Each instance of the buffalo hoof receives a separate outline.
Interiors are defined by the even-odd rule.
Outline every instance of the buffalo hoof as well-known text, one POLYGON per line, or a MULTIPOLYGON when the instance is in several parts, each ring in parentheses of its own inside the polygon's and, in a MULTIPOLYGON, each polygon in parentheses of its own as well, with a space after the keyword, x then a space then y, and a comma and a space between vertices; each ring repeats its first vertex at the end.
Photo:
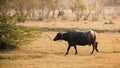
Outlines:
POLYGON ((67 56, 68 54, 67 53, 63 56, 67 56))

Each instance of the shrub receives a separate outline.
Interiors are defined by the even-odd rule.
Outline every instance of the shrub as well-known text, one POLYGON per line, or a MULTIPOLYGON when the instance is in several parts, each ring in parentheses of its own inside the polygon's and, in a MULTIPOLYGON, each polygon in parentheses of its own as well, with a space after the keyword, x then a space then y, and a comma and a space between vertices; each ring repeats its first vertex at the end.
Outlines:
POLYGON ((20 15, 17 17, 17 21, 20 22, 25 22, 25 17, 20 15))
POLYGON ((2 23, 6 23, 12 19, 12 17, 8 15, 4 16, 0 15, 0 22, 2 23))
POLYGON ((12 16, 4 15, 5 16, 0 15, 0 49, 4 49, 15 48, 19 42, 23 39, 24 35, 24 32, 17 27, 15 21, 14 23, 14 18, 10 17, 12 16))
MULTIPOLYGON (((36 35, 37 33, 37 35, 41 33, 40 32, 39 28, 32 28, 24 27, 16 26, 16 22, 16 16, 10 17, 11 16, 0 16, 0 50, 4 50, 8 49, 6 50, 16 48, 19 46, 17 45, 22 45, 20 44, 25 42, 26 44, 26 42, 31 40, 31 37, 35 37, 36 35), (15 17, 14 19, 13 17, 14 17, 15 17)), ((33 38, 32 39, 33 41, 33 38)))
POLYGON ((23 33, 24 32, 20 30, 16 25, 12 24, 13 25, 7 24, 0 24, 0 49, 6 49, 10 48, 8 47, 11 46, 9 47, 14 46, 12 47, 17 46, 18 43, 22 40, 24 35, 23 33))
POLYGON ((16 48, 20 45, 27 43, 35 39, 33 37, 39 37, 39 34, 41 34, 40 30, 38 29, 40 28, 36 28, 30 27, 32 28, 24 27, 19 27, 14 24, 10 25, 11 24, 0 24, 0 50, 8 50, 16 48), (37 36, 36 35, 37 33, 37 36))

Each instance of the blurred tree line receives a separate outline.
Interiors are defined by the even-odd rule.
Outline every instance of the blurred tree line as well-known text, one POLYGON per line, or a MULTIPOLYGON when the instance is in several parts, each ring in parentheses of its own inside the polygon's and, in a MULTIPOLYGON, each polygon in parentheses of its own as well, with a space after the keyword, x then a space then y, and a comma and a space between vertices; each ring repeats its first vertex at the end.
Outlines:
POLYGON ((70 16, 68 15, 73 14, 73 18, 74 16, 76 20, 79 21, 80 19, 85 20, 91 19, 91 20, 95 21, 99 19, 101 16, 104 20, 105 19, 109 17, 111 18, 112 17, 119 16, 120 14, 120 0, 0 0, 0 15, 6 15, 4 14, 12 15, 16 15, 17 17, 17 21, 19 22, 23 22, 27 19, 32 20, 37 20, 50 19, 54 19, 58 17, 59 16, 68 18, 70 18, 66 16, 70 16), (71 10, 70 14, 67 14, 69 9, 70 12, 71 10))

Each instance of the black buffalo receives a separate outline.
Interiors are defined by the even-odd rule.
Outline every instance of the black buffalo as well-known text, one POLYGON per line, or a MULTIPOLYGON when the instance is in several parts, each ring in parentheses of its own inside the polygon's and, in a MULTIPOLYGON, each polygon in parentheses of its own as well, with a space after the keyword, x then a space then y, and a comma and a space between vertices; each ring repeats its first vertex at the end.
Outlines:
POLYGON ((67 55, 69 51, 69 48, 70 50, 71 46, 74 46, 75 50, 75 54, 77 54, 77 50, 76 45, 82 45, 80 46, 91 45, 92 44, 93 49, 91 53, 92 55, 94 51, 94 48, 98 53, 97 45, 98 47, 98 42, 96 40, 96 32, 91 30, 86 30, 88 31, 82 31, 78 32, 74 31, 69 31, 65 33, 57 33, 57 34, 54 39, 54 41, 60 40, 64 40, 68 42, 68 46, 67 51, 65 55, 67 55))

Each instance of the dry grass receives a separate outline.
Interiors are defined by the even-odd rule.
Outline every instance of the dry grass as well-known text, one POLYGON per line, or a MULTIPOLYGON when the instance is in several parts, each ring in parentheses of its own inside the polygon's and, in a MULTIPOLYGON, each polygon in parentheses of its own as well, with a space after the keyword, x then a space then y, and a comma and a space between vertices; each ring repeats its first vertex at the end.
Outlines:
POLYGON ((96 22, 88 22, 88 20, 86 25, 83 21, 81 22, 63 21, 62 23, 61 21, 55 22, 57 21, 51 22, 38 22, 34 21, 36 22, 30 22, 18 24, 19 25, 25 26, 40 27, 44 27, 44 31, 42 33, 41 37, 37 38, 32 42, 28 44, 22 45, 20 49, 8 52, 0 53, 0 68, 119 68, 120 66, 120 44, 120 34, 118 31, 114 31, 120 29, 120 23, 116 23, 120 21, 118 21, 114 24, 104 24, 104 21, 96 22), (78 55, 74 55, 74 48, 71 48, 71 49, 68 56, 64 56, 67 46, 67 42, 63 41, 54 42, 52 39, 53 39, 57 32, 62 31, 72 30, 73 28, 76 30, 88 29, 103 30, 110 30, 107 32, 101 32, 96 35, 98 35, 97 39, 99 43, 99 45, 98 47, 100 51, 99 53, 94 52, 94 54, 92 55, 90 55, 91 50, 92 52, 92 47, 90 46, 83 46, 85 47, 79 46, 77 47, 78 51, 78 55))
POLYGON ((47 28, 45 29, 49 28, 47 29, 53 29, 57 30, 58 28, 58 30, 62 29, 66 29, 70 30, 74 29, 83 30, 89 29, 100 30, 120 30, 120 26, 119 28, 120 24, 119 19, 118 20, 114 20, 114 24, 104 24, 106 21, 101 20, 101 21, 94 22, 90 21, 82 21, 78 22, 72 21, 63 21, 65 20, 61 21, 52 21, 48 22, 44 21, 38 21, 40 22, 36 21, 29 22, 31 21, 29 21, 24 24, 23 23, 17 24, 19 25, 31 27, 36 27, 47 28))

